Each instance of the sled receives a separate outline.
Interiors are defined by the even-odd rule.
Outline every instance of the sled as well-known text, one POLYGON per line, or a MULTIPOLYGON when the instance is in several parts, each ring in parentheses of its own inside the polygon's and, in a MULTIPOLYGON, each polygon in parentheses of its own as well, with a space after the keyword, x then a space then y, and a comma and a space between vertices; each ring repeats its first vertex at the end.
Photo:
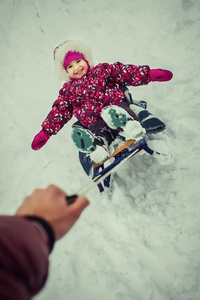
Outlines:
MULTIPOLYGON (((149 148, 147 144, 147 135, 145 135, 136 140, 134 139, 125 141, 123 137, 118 138, 119 142, 115 146, 113 153, 104 161, 100 163, 97 163, 91 160, 90 155, 87 153, 79 151, 79 160, 82 167, 86 174, 92 178, 88 185, 84 186, 84 189, 79 190, 77 194, 84 194, 90 189, 93 184, 97 185, 100 193, 104 192, 105 188, 110 188, 111 177, 112 173, 116 172, 117 168, 119 167, 129 159, 136 155, 138 153, 143 150, 149 154, 152 155, 155 151, 149 148)), ((158 119, 154 117, 148 118, 153 115, 146 110, 147 105, 146 101, 137 101, 133 100, 131 95, 126 87, 121 87, 125 93, 127 100, 130 103, 142 108, 141 114, 143 119, 139 121, 146 120, 146 131, 148 134, 148 128, 152 128, 152 133, 156 133, 161 131, 165 129, 165 124, 158 119), (152 125, 157 125, 153 127, 152 125)), ((69 205, 73 202, 76 196, 77 195, 73 195, 67 199, 69 205)))
POLYGON ((152 155, 154 152, 154 150, 150 149, 147 144, 147 138, 145 134, 139 141, 134 140, 123 141, 106 160, 100 163, 96 163, 91 160, 88 154, 79 151, 79 159, 82 166, 84 170, 88 176, 92 175, 92 180, 88 184, 83 187, 75 194, 66 198, 68 205, 72 204, 75 200, 78 194, 85 194, 95 185, 97 185, 100 193, 104 192, 105 188, 109 188, 110 184, 111 176, 121 165, 141 151, 143 150, 147 152, 148 154, 152 155), (109 164, 105 167, 106 162, 109 164))
POLYGON ((84 170, 88 176, 92 175, 92 181, 96 183, 98 187, 100 192, 104 192, 106 186, 108 189, 110 185, 111 174, 116 172, 117 168, 121 166, 121 164, 126 162, 129 159, 134 156, 142 150, 144 150, 151 155, 155 152, 149 148, 146 141, 146 135, 138 141, 134 140, 122 141, 118 147, 114 151, 106 160, 100 163, 96 163, 91 160, 89 156, 85 153, 79 153, 79 159, 82 166, 84 170))

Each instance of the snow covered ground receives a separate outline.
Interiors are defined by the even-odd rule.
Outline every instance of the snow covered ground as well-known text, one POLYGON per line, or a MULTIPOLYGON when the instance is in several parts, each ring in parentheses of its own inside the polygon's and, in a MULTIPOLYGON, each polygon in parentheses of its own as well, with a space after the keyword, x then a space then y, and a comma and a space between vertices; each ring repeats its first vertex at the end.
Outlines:
POLYGON ((74 192, 89 180, 78 163, 77 152, 70 138, 71 127, 73 120, 59 132, 57 136, 52 137, 44 148, 36 152, 30 148, 33 137, 40 129, 40 124, 48 113, 61 85, 53 66, 53 49, 64 40, 75 39, 81 40, 91 46, 96 62, 148 64, 152 68, 166 68, 174 73, 173 81, 166 83, 152 83, 144 87, 130 88, 134 99, 145 99, 148 103, 148 109, 164 121, 167 125, 167 130, 150 140, 150 144, 174 154, 174 162, 169 165, 162 165, 151 156, 139 155, 124 165, 116 175, 112 196, 98 194, 96 188, 88 194, 91 204, 84 213, 79 221, 66 237, 57 243, 50 258, 51 262, 49 280, 43 291, 34 299, 41 300, 87 300, 200 300, 200 157, 199 153, 200 123, 199 119, 200 87, 199 81, 200 63, 200 2, 193 0, 170 0, 166 1, 154 0, 100 0, 0 0, 0 32, 1 36, 0 59, 1 71, 0 75, 1 127, 1 192, 0 213, 5 214, 13 214, 24 197, 29 194, 37 187, 45 187, 52 182, 70 193, 74 192))

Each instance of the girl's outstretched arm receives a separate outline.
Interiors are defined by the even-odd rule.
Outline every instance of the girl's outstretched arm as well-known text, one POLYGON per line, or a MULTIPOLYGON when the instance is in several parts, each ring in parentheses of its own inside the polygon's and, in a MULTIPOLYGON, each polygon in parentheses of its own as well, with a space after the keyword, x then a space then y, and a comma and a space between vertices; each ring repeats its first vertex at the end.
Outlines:
POLYGON ((152 69, 147 65, 136 66, 134 65, 125 65, 119 62, 110 65, 108 64, 103 64, 106 69, 108 73, 108 81, 116 83, 120 85, 129 85, 133 86, 146 85, 150 82, 153 81, 167 81, 171 80, 173 76, 172 72, 167 70, 161 69, 152 69))
POLYGON ((42 148, 46 143, 50 137, 52 135, 53 135, 57 134, 60 129, 72 118, 73 112, 73 107, 71 102, 68 96, 65 91, 65 87, 63 86, 64 87, 60 90, 59 95, 57 99, 54 103, 51 110, 42 124, 42 129, 34 138, 32 142, 31 146, 33 150, 38 150, 42 148))

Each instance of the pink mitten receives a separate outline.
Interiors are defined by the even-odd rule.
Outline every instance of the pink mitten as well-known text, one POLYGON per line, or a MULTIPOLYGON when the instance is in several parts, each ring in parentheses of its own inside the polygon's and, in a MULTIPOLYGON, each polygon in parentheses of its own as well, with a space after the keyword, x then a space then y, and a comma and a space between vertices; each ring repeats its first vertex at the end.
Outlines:
POLYGON ((44 146, 48 140, 50 136, 45 131, 41 130, 34 138, 33 142, 32 142, 31 146, 33 150, 38 150, 44 146))
POLYGON ((173 73, 172 72, 168 70, 158 69, 151 69, 150 71, 150 75, 151 81, 160 81, 160 82, 164 81, 168 81, 172 79, 173 75, 173 73))

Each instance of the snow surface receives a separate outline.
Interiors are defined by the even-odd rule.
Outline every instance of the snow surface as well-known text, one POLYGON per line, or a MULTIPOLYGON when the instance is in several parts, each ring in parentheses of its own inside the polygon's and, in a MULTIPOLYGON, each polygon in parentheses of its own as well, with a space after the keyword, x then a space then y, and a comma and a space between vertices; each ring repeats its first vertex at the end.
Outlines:
POLYGON ((153 139, 168 141, 166 149, 174 152, 174 162, 170 165, 161 165, 155 158, 145 155, 139 155, 126 163, 116 174, 112 194, 99 195, 96 188, 88 194, 91 204, 68 235, 56 244, 54 251, 50 257, 51 264, 49 279, 44 289, 35 299, 86 300, 195 300, 200 299, 200 170, 199 141, 200 123, 199 118, 200 86, 199 81, 200 61, 199 57, 200 35, 200 2, 193 0, 126 0, 122 1, 106 0, 97 1, 93 0, 0 0, 0 17, 1 45, 0 49, 1 109, 1 214, 13 214, 24 197, 32 192, 34 188, 45 187, 52 182, 71 194, 89 181, 79 165, 76 149, 70 137, 72 120, 38 152, 31 150, 30 145, 34 136, 40 129, 40 124, 46 116, 62 85, 53 67, 53 49, 60 43, 68 39, 79 39, 91 46, 96 62, 147 64, 152 68, 166 68, 174 73, 173 81, 166 83, 151 83, 147 86, 130 88, 134 99, 147 100, 149 110, 167 124, 167 130, 153 139))

